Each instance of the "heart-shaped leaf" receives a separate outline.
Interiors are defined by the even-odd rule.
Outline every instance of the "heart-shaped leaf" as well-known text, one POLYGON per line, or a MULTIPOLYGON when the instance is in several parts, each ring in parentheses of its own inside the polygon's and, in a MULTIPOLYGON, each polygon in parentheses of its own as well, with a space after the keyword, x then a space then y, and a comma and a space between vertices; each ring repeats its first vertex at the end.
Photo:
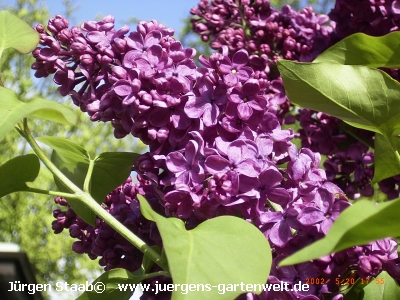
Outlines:
POLYGON ((19 156, 12 159, 0 166, 0 198, 6 195, 14 192, 23 191, 27 189, 26 182, 31 182, 35 180, 38 175, 40 169, 40 165, 39 160, 37 156, 33 154, 28 154, 23 156, 19 156))
POLYGON ((400 223, 392 221, 398 219, 400 208, 400 198, 392 201, 378 204, 365 200, 359 200, 353 205, 345 209, 334 222, 327 235, 323 238, 297 252, 281 261, 280 266, 291 265, 311 260, 358 245, 363 245, 373 241, 388 237, 396 236, 400 236, 400 223))
POLYGON ((91 179, 92 186, 91 191, 92 196, 98 203, 102 203, 107 195, 110 192, 126 180, 131 172, 132 166, 140 154, 128 152, 106 152, 102 153, 94 159, 94 168, 91 179))
POLYGON ((68 108, 54 101, 45 100, 37 97, 29 102, 23 102, 19 100, 17 95, 14 91, 0 86, 0 97, 1 101, 0 110, 0 139, 18 123, 22 119, 31 115, 37 117, 64 124, 75 124, 77 121, 77 116, 68 108))
POLYGON ((34 30, 27 23, 15 16, 11 14, 7 11, 0 11, 0 58, 3 51, 8 48, 13 48, 22 53, 28 53, 34 50, 39 42, 39 34, 34 30))
POLYGON ((156 222, 161 235, 168 260, 168 263, 174 284, 199 284, 208 285, 209 290, 192 292, 185 294, 178 290, 173 292, 172 299, 232 299, 246 292, 246 284, 265 284, 271 267, 271 251, 267 239, 256 227, 242 219, 230 216, 222 216, 205 221, 192 230, 187 231, 182 220, 174 218, 165 218, 154 212, 144 198, 138 195, 142 214, 148 219, 156 222), (242 285, 245 289, 233 288, 234 284, 242 285))
MULTIPOLYGON (((104 273, 99 277, 92 283, 93 291, 87 291, 80 295, 76 300, 107 300, 112 299, 125 300, 129 300, 134 291, 137 284, 141 282, 145 278, 140 269, 138 270, 139 272, 132 273, 124 269, 114 269, 104 273)), ((88 290, 92 288, 90 287, 88 290)))
POLYGON ((363 33, 357 33, 349 36, 343 39, 325 51, 312 62, 321 62, 338 63, 344 65, 360 65, 372 67, 400 68, 400 32, 396 31, 383 36, 377 37, 369 36, 363 33))

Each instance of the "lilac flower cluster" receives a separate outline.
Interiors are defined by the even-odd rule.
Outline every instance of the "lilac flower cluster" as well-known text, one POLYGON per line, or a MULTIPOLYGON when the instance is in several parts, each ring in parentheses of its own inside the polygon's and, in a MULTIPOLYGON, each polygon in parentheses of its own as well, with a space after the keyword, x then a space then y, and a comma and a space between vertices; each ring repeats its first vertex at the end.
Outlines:
MULTIPOLYGON (((59 90, 62 96, 70 95, 76 105, 89 114, 92 121, 111 122, 115 129, 114 133, 117 138, 121 138, 131 133, 154 149, 160 147, 169 136, 173 139, 178 140, 184 136, 193 122, 182 113, 183 108, 180 104, 180 97, 191 90, 195 76, 196 66, 192 58, 196 53, 194 49, 183 49, 181 43, 172 38, 173 30, 168 29, 154 21, 140 23, 135 31, 129 33, 129 26, 124 26, 118 30, 114 30, 114 16, 105 16, 101 22, 88 21, 80 27, 73 26, 69 29, 67 20, 58 15, 49 21, 48 29, 50 34, 46 32, 43 25, 38 25, 34 28, 40 33, 40 46, 32 52, 36 60, 32 67, 36 72, 35 77, 45 77, 54 72, 54 82, 60 85, 59 90)), ((170 141, 172 145, 178 141, 170 141)))
MULTIPOLYGON (((231 215, 240 216, 257 226, 268 239, 273 249, 274 267, 271 272, 270 282, 284 281, 295 284, 305 276, 330 278, 343 276, 351 266, 360 264, 360 275, 370 277, 386 266, 365 258, 375 255, 364 245, 358 253, 365 253, 341 268, 336 266, 342 262, 334 256, 288 269, 276 267, 279 261, 325 235, 342 210, 350 205, 340 188, 327 180, 326 172, 320 168, 321 155, 307 148, 299 148, 292 142, 294 135, 292 130, 282 129, 277 107, 283 102, 270 95, 270 90, 275 90, 281 100, 286 98, 276 79, 270 80, 258 70, 253 69, 249 52, 243 49, 230 54, 228 46, 221 46, 220 52, 199 59, 203 67, 196 67, 193 60, 195 49, 184 49, 180 43, 172 38, 172 30, 165 28, 154 21, 138 23, 137 31, 130 32, 126 25, 116 32, 113 17, 107 16, 101 22, 88 21, 80 27, 68 28, 68 22, 59 15, 48 23, 49 35, 41 24, 35 27, 39 33, 41 46, 33 52, 36 62, 33 66, 38 77, 55 73, 54 79, 62 95, 71 95, 75 104, 90 115, 92 121, 111 122, 115 129, 115 137, 122 137, 130 133, 149 145, 150 151, 139 158, 135 165, 140 184, 134 185, 129 181, 108 195, 104 207, 124 224, 151 245, 161 243, 153 225, 141 216, 135 196, 138 192, 154 202, 154 206, 166 216, 174 216, 184 220, 190 229, 203 221, 219 215, 231 215), (374 266, 369 269, 367 260, 371 262, 374 266)), ((57 232, 68 227, 72 236, 79 240, 73 245, 76 252, 89 254, 92 258, 102 256, 100 263, 107 268, 126 267, 132 270, 139 266, 142 256, 99 219, 94 228, 88 227, 69 208, 67 212, 56 211, 53 229, 57 232)), ((317 299, 334 288, 323 285, 314 287, 304 295, 289 291, 287 297, 295 299, 317 299)), ((388 257, 392 269, 396 269, 393 247, 379 249, 379 255, 388 257)), ((265 294, 266 299, 273 299, 273 294, 265 294)))
POLYGON ((306 62, 311 61, 333 43, 331 34, 334 30, 334 24, 325 25, 330 19, 325 15, 317 15, 311 7, 307 7, 298 12, 294 10, 288 5, 283 6, 282 11, 278 11, 271 6, 269 0, 222 1, 218 0, 201 0, 197 7, 192 8, 190 12, 193 16, 191 20, 193 31, 199 34, 203 41, 209 41, 212 49, 220 49, 224 44, 228 47, 230 55, 241 49, 246 49, 249 54, 249 66, 262 77, 271 81, 269 88, 266 92, 269 98, 279 106, 279 118, 286 123, 294 123, 294 117, 288 113, 291 108, 284 92, 283 84, 276 66, 276 61, 281 58, 306 62))
POLYGON ((399 29, 400 21, 400 2, 396 0, 356 0, 358 1, 352 0, 337 0, 333 9, 329 14, 330 19, 336 22, 336 33, 340 39, 357 32, 363 32, 369 35, 376 36, 381 36, 399 29))
MULTIPOLYGON (((276 69, 276 60, 282 58, 304 62, 312 61, 316 56, 339 40, 355 32, 363 32, 374 36, 384 35, 398 28, 400 17, 400 1, 369 1, 337 1, 329 16, 332 21, 328 24, 329 20, 328 16, 315 14, 310 6, 298 12, 285 5, 280 12, 272 8, 269 1, 258 0, 234 1, 204 0, 191 10, 193 30, 200 35, 203 41, 209 41, 212 48, 218 49, 227 44, 231 55, 238 49, 245 49, 250 53, 249 65, 264 78, 270 79, 270 86, 266 93, 271 101, 276 101, 277 115, 281 123, 291 124, 295 119, 301 124, 297 135, 301 140, 302 146, 328 156, 330 162, 329 166, 338 177, 329 179, 338 184, 353 199, 361 196, 371 196, 374 192, 370 184, 374 173, 369 169, 362 175, 351 172, 340 172, 341 165, 352 165, 352 157, 345 158, 341 150, 357 142, 339 127, 339 120, 326 114, 305 109, 293 110, 286 98, 280 76, 276 69)), ((396 193, 397 182, 395 178, 380 184, 389 197, 396 193)), ((364 146, 362 155, 369 164, 373 164, 373 158, 364 146)), ((400 78, 399 71, 389 68, 386 72, 396 79, 400 78)), ((360 130, 360 135, 368 139, 373 139, 373 133, 360 130)))

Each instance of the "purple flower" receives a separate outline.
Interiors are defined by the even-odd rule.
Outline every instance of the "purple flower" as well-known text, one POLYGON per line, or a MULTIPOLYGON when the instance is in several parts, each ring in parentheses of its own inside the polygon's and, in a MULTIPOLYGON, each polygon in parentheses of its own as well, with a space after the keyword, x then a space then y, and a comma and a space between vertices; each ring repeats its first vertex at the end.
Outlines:
POLYGON ((318 224, 320 225, 320 230, 326 235, 334 221, 344 209, 350 206, 349 202, 345 200, 339 200, 335 199, 333 194, 324 189, 319 189, 317 195, 320 196, 315 199, 314 206, 308 206, 303 209, 299 214, 297 219, 302 225, 307 226, 318 224))
POLYGON ((137 67, 141 72, 141 76, 148 79, 160 74, 164 69, 168 67, 172 64, 172 60, 168 56, 164 55, 161 45, 153 45, 140 57, 135 59, 134 61, 137 67))
POLYGON ((227 102, 226 95, 227 91, 224 83, 217 86, 212 85, 208 80, 202 79, 197 81, 199 96, 195 95, 188 95, 189 97, 184 109, 185 113, 191 118, 198 118, 202 117, 203 121, 206 126, 212 126, 216 124, 218 119, 220 116, 220 110, 219 106, 223 105, 227 102))
POLYGON ((259 95, 260 89, 259 85, 258 80, 254 79, 250 79, 245 82, 241 88, 236 87, 230 92, 228 97, 231 102, 238 104, 237 109, 238 115, 240 119, 247 120, 252 116, 254 110, 258 111, 262 111, 266 106, 266 101, 265 96, 259 95))
POLYGON ((171 172, 175 173, 176 179, 177 184, 183 183, 189 185, 192 183, 196 184, 200 184, 204 180, 205 176, 204 170, 200 163, 199 145, 194 141, 191 140, 185 147, 185 154, 176 151, 167 155, 166 162, 167 167, 171 172))
POLYGON ((239 174, 242 174, 250 177, 254 177, 258 176, 260 169, 256 162, 249 157, 249 147, 244 140, 237 140, 231 143, 230 143, 227 149, 227 159, 221 156, 217 155, 211 155, 206 158, 205 163, 206 168, 209 173, 214 174, 221 172, 225 172, 233 170, 239 174))
POLYGON ((253 71, 250 67, 246 66, 249 58, 246 50, 239 50, 233 55, 232 60, 227 56, 227 51, 224 53, 225 55, 218 65, 218 69, 223 75, 224 82, 230 87, 236 86, 239 82, 243 82, 247 81, 250 77, 253 71))

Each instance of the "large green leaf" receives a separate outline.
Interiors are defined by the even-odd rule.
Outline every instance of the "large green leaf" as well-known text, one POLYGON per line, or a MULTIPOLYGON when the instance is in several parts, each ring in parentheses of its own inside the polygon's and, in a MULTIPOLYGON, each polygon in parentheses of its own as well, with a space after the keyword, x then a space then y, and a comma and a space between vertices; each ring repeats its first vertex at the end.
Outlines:
POLYGON ((372 67, 400 68, 400 32, 396 31, 388 34, 384 36, 376 37, 369 36, 363 33, 357 33, 343 39, 328 49, 315 59, 314 62, 321 62, 338 63, 344 65, 362 65, 372 67))
POLYGON ((187 231, 182 220, 174 218, 164 218, 153 211, 145 199, 138 195, 142 214, 148 219, 156 222, 162 238, 174 284, 200 284, 209 285, 210 291, 190 292, 184 295, 179 290, 173 292, 172 299, 189 299, 193 300, 200 299, 233 299, 246 291, 246 284, 265 284, 271 267, 271 251, 266 238, 258 229, 251 224, 241 219, 230 216, 223 216, 205 221, 192 230, 187 231), (242 285, 244 290, 238 288, 234 291, 227 291, 235 284, 242 285), (223 292, 223 287, 228 288, 223 292))
POLYGON ((342 212, 333 224, 327 235, 323 238, 297 252, 281 261, 280 265, 291 265, 311 260, 358 245, 362 245, 377 240, 388 237, 396 236, 400 236, 400 223, 392 221, 398 219, 400 208, 400 199, 378 204, 365 200, 359 200, 353 205, 342 212))
MULTIPOLYGON (((141 273, 141 270, 137 270, 140 272, 131 273, 125 269, 114 269, 104 273, 99 277, 92 283, 93 291, 87 291, 80 295, 76 300, 107 300, 112 299, 125 300, 129 300, 134 291, 137 284, 141 282, 144 278, 144 274, 141 273), (100 289, 104 289, 102 293, 100 289)), ((92 288, 90 287, 88 290, 92 288)))
POLYGON ((7 11, 0 11, 0 58, 3 51, 8 48, 13 48, 22 53, 28 53, 35 49, 36 46, 39 42, 39 34, 34 30, 27 23, 15 16, 11 14, 7 11))
MULTIPOLYGON (((132 166, 139 154, 124 152, 105 152, 93 159, 85 149, 71 141, 67 139, 56 137, 39 137, 37 140, 51 147, 54 151, 51 158, 53 163, 79 188, 83 189, 86 176, 87 176, 90 162, 94 163, 93 172, 88 176, 91 176, 90 193, 95 200, 100 204, 104 201, 108 193, 123 183, 128 177, 131 171, 132 166)), ((95 220, 95 214, 84 204, 74 199, 68 199, 68 202, 77 214, 86 222, 93 225, 95 220)), ((54 177, 57 187, 64 192, 70 192, 58 178, 54 177)))
POLYGON ((301 107, 324 112, 336 117, 356 127, 369 130, 390 136, 391 132, 386 126, 393 118, 397 120, 400 115, 400 84, 382 71, 362 66, 341 65, 333 63, 300 63, 284 60, 278 60, 278 67, 283 79, 285 90, 291 102, 301 107))
POLYGON ((31 182, 35 180, 38 175, 40 169, 40 165, 39 160, 36 155, 32 154, 28 154, 23 156, 19 156, 12 159, 0 166, 0 198, 8 194, 19 191, 23 191, 27 189, 26 182, 31 182))
POLYGON ((23 102, 19 100, 17 95, 14 91, 0 86, 0 139, 18 123, 22 119, 31 115, 37 117, 65 124, 74 124, 78 121, 76 115, 68 108, 54 101, 45 100, 40 98, 36 98, 28 102, 23 102))
POLYGON ((382 71, 362 66, 341 65, 334 63, 299 63, 283 60, 279 60, 278 67, 282 76, 286 92, 290 101, 302 107, 325 112, 342 120, 353 126, 372 131, 382 135, 374 144, 379 149, 376 154, 376 159, 394 166, 386 171, 379 169, 375 181, 399 174, 400 166, 400 157, 397 151, 400 149, 400 125, 398 121, 400 117, 400 84, 382 71), (389 156, 384 154, 391 148, 394 153, 389 156))

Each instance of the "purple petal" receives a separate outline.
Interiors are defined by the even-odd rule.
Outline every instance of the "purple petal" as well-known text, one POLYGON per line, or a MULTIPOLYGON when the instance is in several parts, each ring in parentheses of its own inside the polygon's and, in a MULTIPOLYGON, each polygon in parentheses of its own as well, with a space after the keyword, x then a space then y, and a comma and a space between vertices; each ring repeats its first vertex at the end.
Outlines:
POLYGON ((142 35, 138 32, 134 31, 129 34, 128 42, 127 40, 127 42, 130 47, 137 50, 142 50, 143 48, 143 39, 142 35))
POLYGON ((193 141, 189 141, 185 148, 185 156, 187 161, 189 165, 191 165, 195 162, 195 158, 198 151, 198 144, 193 141))
POLYGON ((249 177, 244 175, 240 175, 239 185, 240 187, 240 191, 246 194, 247 195, 252 194, 257 195, 259 194, 259 190, 261 185, 259 180, 257 179, 259 178, 249 177))
POLYGON ((206 169, 209 173, 214 174, 221 172, 225 172, 229 170, 230 164, 230 162, 224 158, 220 156, 214 155, 210 155, 205 161, 205 165, 206 169))
POLYGON ((282 221, 277 223, 271 228, 269 235, 269 238, 273 244, 279 247, 284 247, 289 240, 291 239, 292 235, 291 230, 287 222, 286 221, 282 221))
POLYGON ((187 162, 185 158, 182 154, 183 153, 177 152, 176 151, 167 155, 166 160, 166 164, 169 170, 174 173, 178 173, 184 171, 186 171, 188 168, 187 162))
POLYGON ((268 199, 284 207, 286 206, 290 199, 290 195, 288 191, 286 189, 282 188, 274 188, 272 189, 267 191, 267 195, 268 199))
POLYGON ((144 45, 145 49, 157 44, 161 41, 162 37, 162 36, 161 32, 154 30, 150 32, 145 36, 144 45))
POLYGON ((205 177, 204 169, 199 165, 194 165, 191 170, 190 173, 190 175, 192 179, 195 183, 201 183, 204 181, 205 177))
POLYGON ((259 168, 255 162, 249 159, 246 159, 246 160, 237 165, 236 171, 241 174, 245 175, 249 177, 257 177, 259 174, 259 168))
POLYGON ((114 91, 118 96, 122 96, 123 97, 128 95, 132 92, 132 88, 130 85, 129 81, 125 80, 118 80, 114 85, 114 91))
POLYGON ((274 167, 269 167, 268 169, 261 172, 259 176, 259 179, 262 185, 268 188, 270 188, 276 186, 280 184, 283 178, 282 174, 274 167))
POLYGON ((199 118, 202 116, 204 112, 207 107, 211 107, 211 104, 206 101, 203 97, 199 97, 191 96, 193 97, 189 97, 189 99, 186 104, 184 108, 185 113, 191 118, 199 118))
POLYGON ((243 67, 235 74, 237 78, 240 82, 244 82, 248 80, 250 77, 252 73, 252 69, 249 67, 243 67))
POLYGON ((243 85, 242 90, 242 92, 245 97, 254 96, 252 95, 257 95, 260 90, 260 86, 259 85, 258 80, 254 79, 250 79, 243 85))
POLYGON ((236 140, 230 144, 227 150, 227 154, 230 161, 236 164, 240 163, 241 161, 245 159, 246 155, 247 147, 246 143, 242 140, 236 140))
POLYGON ((205 109, 204 111, 203 120, 205 126, 209 127, 214 125, 218 122, 217 121, 219 114, 219 110, 218 106, 213 104, 209 104, 205 109))
POLYGON ((224 78, 224 81, 228 86, 233 87, 237 85, 239 81, 239 80, 236 73, 235 74, 231 73, 227 73, 229 74, 224 75, 223 80, 224 78))
POLYGON ((122 65, 128 69, 131 69, 135 67, 136 67, 136 65, 135 60, 140 57, 142 56, 142 52, 137 50, 132 50, 128 52, 124 56, 122 65))
POLYGON ((243 50, 238 51, 233 55, 232 60, 232 64, 236 69, 236 67, 245 66, 247 63, 249 58, 248 54, 246 50, 242 49, 243 50))
POLYGON ((326 219, 324 213, 318 209, 314 207, 305 207, 300 213, 297 218, 299 222, 303 225, 308 226, 313 225, 317 223, 326 219))
POLYGON ((295 161, 289 162, 288 167, 288 172, 291 178, 295 180, 298 180, 302 178, 304 174, 305 170, 303 163, 300 159, 296 159, 295 161))
POLYGON ((251 107, 246 103, 240 103, 238 106, 238 114, 240 119, 244 120, 248 120, 251 116, 253 113, 253 111, 251 107))
POLYGON ((150 47, 147 51, 147 57, 149 62, 152 66, 156 66, 161 60, 163 53, 162 48, 161 46, 157 44, 150 47))

